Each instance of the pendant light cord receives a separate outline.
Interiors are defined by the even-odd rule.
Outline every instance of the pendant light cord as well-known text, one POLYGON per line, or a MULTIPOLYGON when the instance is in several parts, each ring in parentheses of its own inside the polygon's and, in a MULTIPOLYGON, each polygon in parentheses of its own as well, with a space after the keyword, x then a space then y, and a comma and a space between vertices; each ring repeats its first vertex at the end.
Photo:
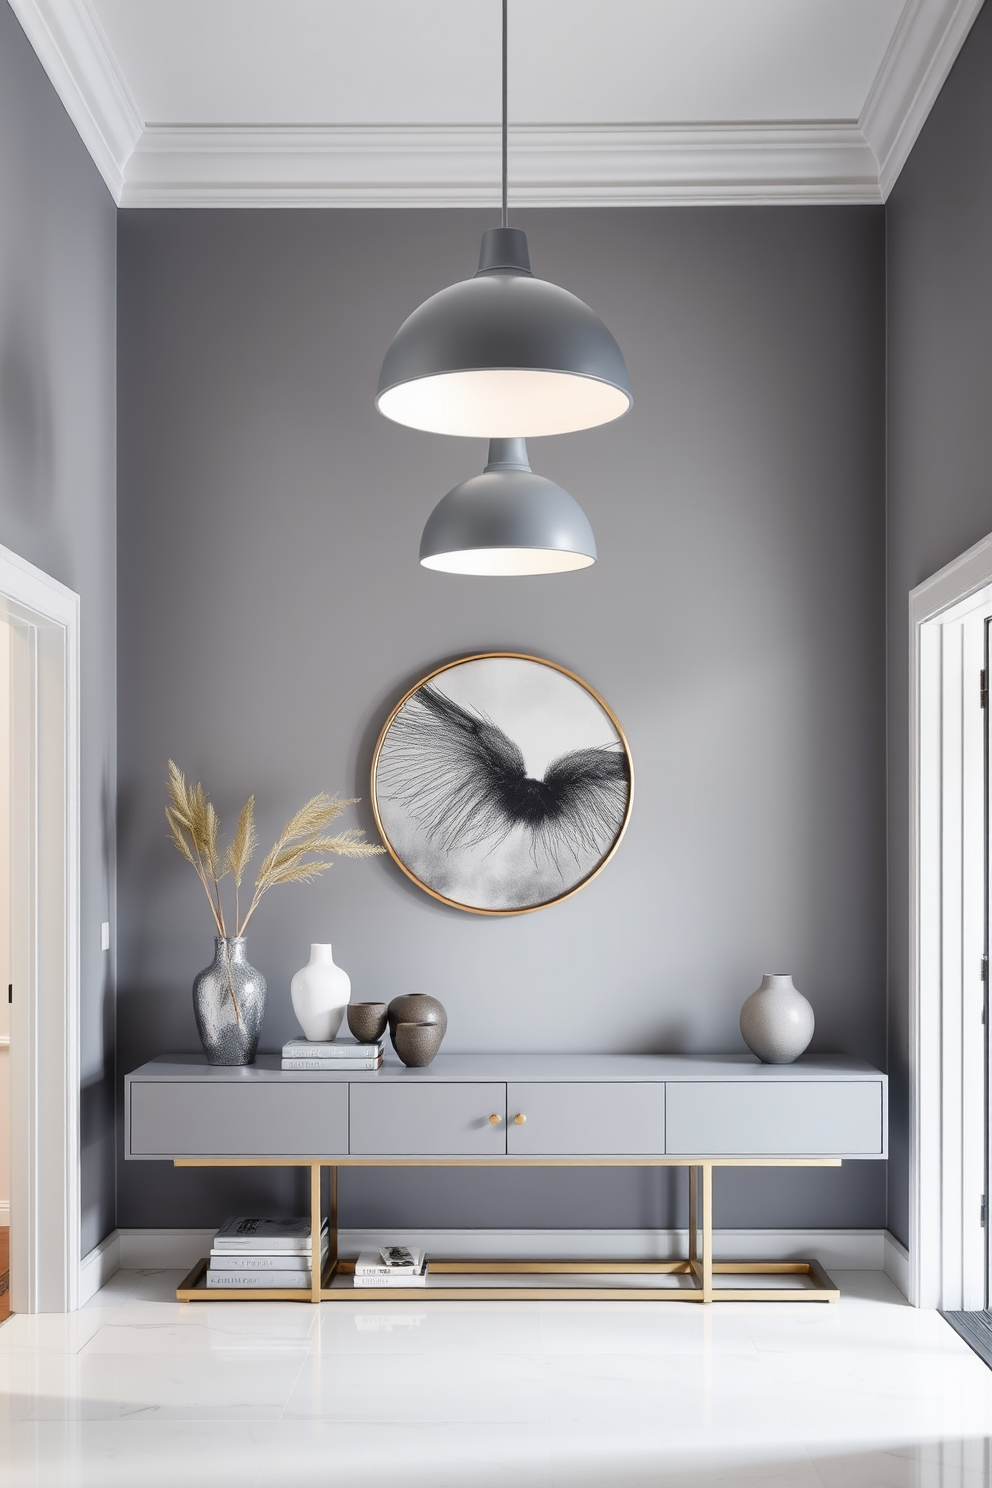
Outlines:
POLYGON ((507 20, 508 0, 502 0, 502 227, 508 227, 508 160, 507 81, 508 72, 507 63, 507 20))

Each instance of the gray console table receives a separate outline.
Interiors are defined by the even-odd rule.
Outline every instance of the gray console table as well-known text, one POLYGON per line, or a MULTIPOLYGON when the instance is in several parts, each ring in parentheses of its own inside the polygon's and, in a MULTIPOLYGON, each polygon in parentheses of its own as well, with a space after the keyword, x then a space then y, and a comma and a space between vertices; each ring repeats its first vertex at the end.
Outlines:
POLYGON ((690 1209, 688 1255, 667 1261, 432 1260, 426 1295, 435 1300, 475 1298, 693 1301, 734 1300, 836 1301, 838 1290, 814 1261, 713 1261, 712 1172, 721 1167, 838 1166, 846 1159, 878 1159, 887 1156, 887 1085, 886 1076, 863 1062, 839 1056, 810 1057, 788 1066, 764 1066, 749 1056, 442 1055, 426 1070, 387 1061, 377 1073, 286 1072, 271 1055, 246 1068, 209 1067, 201 1055, 166 1055, 136 1069, 125 1080, 126 1159, 170 1160, 178 1166, 296 1166, 310 1169, 313 1264, 311 1291, 205 1289, 206 1260, 200 1261, 176 1292, 181 1301, 239 1298, 326 1301, 356 1299, 424 1300, 424 1288, 354 1289, 354 1258, 339 1257, 337 1246, 337 1170, 344 1166, 676 1166, 688 1169, 690 1209), (323 1275, 318 1267, 324 1169, 329 1170, 327 1214, 331 1243, 323 1275), (748 1285, 715 1285, 715 1276, 751 1276, 748 1285))

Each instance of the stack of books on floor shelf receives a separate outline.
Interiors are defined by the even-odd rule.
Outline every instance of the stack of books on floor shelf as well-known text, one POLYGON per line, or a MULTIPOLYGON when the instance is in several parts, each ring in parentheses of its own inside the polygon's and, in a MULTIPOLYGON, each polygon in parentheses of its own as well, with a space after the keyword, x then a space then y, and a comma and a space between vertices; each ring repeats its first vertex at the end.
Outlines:
MULTIPOLYGON (((232 1216, 226 1220, 214 1237, 206 1278, 207 1288, 290 1289, 311 1289, 311 1226, 308 1218, 271 1219, 245 1216, 232 1216)), ((326 1220, 321 1231, 321 1269, 326 1259, 328 1244, 326 1220)))
POLYGON ((356 1288, 426 1286, 428 1263, 424 1250, 395 1245, 384 1247, 380 1250, 362 1252, 355 1263, 354 1284, 356 1288))
POLYGON ((351 1039, 312 1042, 303 1037, 292 1038, 282 1048, 282 1069, 298 1071, 330 1070, 335 1071, 354 1070, 376 1070, 381 1066, 383 1057, 383 1044, 381 1040, 371 1044, 359 1043, 351 1039))

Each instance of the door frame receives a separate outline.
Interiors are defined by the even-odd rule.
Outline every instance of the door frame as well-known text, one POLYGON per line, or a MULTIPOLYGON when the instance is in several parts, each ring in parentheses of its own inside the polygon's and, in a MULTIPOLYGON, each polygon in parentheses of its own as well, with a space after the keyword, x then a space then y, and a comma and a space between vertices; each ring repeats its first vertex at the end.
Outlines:
POLYGON ((978 681, 984 648, 982 616, 992 612, 992 533, 910 592, 909 753, 909 1063, 910 1131, 909 1300, 920 1307, 972 1310, 985 1306, 985 1247, 979 1207, 985 1184, 984 1117, 985 1088, 982 1016, 985 994, 981 963, 984 936, 984 720, 978 681))
POLYGON ((10 721, 11 970, 13 990, 11 1012, 11 1164, 11 1305, 14 1312, 67 1312, 78 1306, 80 1250, 80 1069, 79 1036, 80 956, 79 852, 80 782, 79 595, 6 548, 0 547, 0 612, 10 625, 10 721))

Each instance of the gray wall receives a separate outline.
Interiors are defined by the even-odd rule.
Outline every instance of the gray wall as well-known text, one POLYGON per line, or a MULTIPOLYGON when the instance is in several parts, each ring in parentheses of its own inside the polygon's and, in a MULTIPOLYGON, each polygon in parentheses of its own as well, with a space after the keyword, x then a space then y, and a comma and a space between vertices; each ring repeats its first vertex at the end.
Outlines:
POLYGON ((889 951, 890 1064, 892 1104, 889 1225, 905 1242, 908 1225, 908 591, 992 530, 992 111, 992 8, 983 8, 887 205, 888 379, 888 607, 890 936, 889 951))
MULTIPOLYGON (((430 574, 417 566, 418 535, 434 502, 484 463, 483 443, 424 436, 385 422, 372 406, 378 364, 394 330, 425 295, 472 271, 486 215, 470 212, 121 212, 119 219, 119 616, 120 899, 119 1060, 123 1071, 164 1050, 196 1048, 189 983, 211 956, 211 927, 198 883, 165 838, 162 780, 168 755, 206 783, 225 818, 253 791, 265 839, 304 797, 324 787, 365 797, 354 818, 368 827, 369 756, 386 711, 408 685, 442 659, 485 648, 521 648, 567 664, 603 693, 628 731, 638 780, 634 816, 618 856, 592 885, 562 905, 518 918, 486 919, 447 909, 413 887, 387 859, 339 865, 319 884, 274 892, 252 924, 248 952, 270 981, 263 1047, 274 1048, 295 1031, 287 984, 313 941, 331 940, 361 999, 429 989, 448 1006, 450 1050, 739 1050, 738 1006, 765 970, 790 970, 817 1010, 816 1048, 885 1060, 884 600, 884 240, 881 208, 521 212, 536 269, 585 297, 610 324, 628 358, 637 403, 629 418, 600 430, 532 444, 533 463, 580 499, 595 527, 601 562, 577 576, 493 581, 430 574)), ((622 1226, 671 1223, 681 1212, 666 1178, 559 1170, 548 1174, 345 1174, 342 1223, 622 1226)), ((722 1178, 716 1216, 721 1224, 881 1225, 885 1221, 884 1166, 854 1163, 836 1172, 722 1178)), ((119 1170, 120 1225, 212 1224, 233 1206, 288 1197, 262 1175, 207 1175, 131 1163, 119 1170)))
POLYGON ((82 1125, 82 1249, 87 1251, 115 1226, 114 1015, 111 957, 100 950, 100 922, 114 917, 116 701, 115 322, 116 211, 111 198, 8 5, 0 2, 0 542, 80 593, 82 693, 82 994, 81 1013, 82 1125))

